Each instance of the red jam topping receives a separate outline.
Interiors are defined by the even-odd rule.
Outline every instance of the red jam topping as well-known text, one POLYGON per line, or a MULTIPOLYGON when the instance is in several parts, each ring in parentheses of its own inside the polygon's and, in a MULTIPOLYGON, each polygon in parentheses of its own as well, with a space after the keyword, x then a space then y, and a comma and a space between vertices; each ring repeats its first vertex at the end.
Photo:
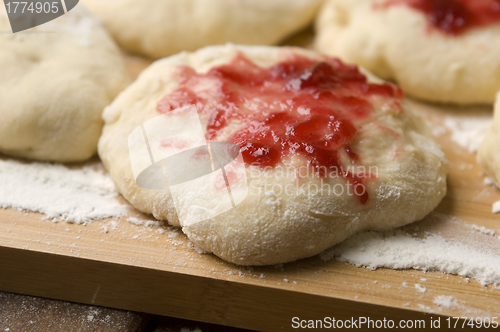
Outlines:
MULTIPOLYGON (((200 114, 210 119, 205 133, 207 140, 216 141, 229 124, 240 128, 224 140, 240 146, 245 163, 259 167, 274 167, 286 157, 300 155, 306 158, 309 167, 324 178, 331 169, 341 170, 342 161, 355 164, 360 162, 360 157, 352 147, 357 135, 359 124, 370 121, 375 100, 397 102, 403 98, 403 91, 391 84, 373 84, 354 66, 349 66, 336 59, 326 58, 321 62, 291 53, 287 60, 268 68, 262 68, 240 54, 229 64, 216 67, 203 74, 199 74, 189 67, 182 67, 179 72, 180 78, 180 87, 162 99, 158 105, 158 110, 163 113, 188 105, 196 105, 200 114)), ((364 183, 365 176, 343 171, 341 176, 354 186, 364 183)), ((363 205, 369 200, 366 192, 359 200, 363 205)))
POLYGON ((472 28, 487 26, 493 24, 500 22, 500 0, 389 0, 387 5, 405 4, 425 14, 430 24, 445 33, 452 35, 458 35, 472 28))

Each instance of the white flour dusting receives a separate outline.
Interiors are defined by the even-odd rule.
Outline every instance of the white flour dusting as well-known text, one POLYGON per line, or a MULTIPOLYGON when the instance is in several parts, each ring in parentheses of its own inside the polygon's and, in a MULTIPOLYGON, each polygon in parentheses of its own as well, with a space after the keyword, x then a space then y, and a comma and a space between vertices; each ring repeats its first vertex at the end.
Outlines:
POLYGON ((472 229, 477 231, 483 234, 493 236, 495 235, 495 231, 485 228, 484 226, 472 225, 471 227, 472 229))
POLYGON ((433 303, 439 306, 441 306, 449 309, 450 308, 457 305, 455 297, 449 296, 440 295, 440 296, 435 297, 433 303))
POLYGON ((0 207, 42 213, 54 221, 61 220, 77 223, 87 223, 93 220, 124 216, 129 209, 128 205, 122 205, 116 199, 118 195, 110 178, 104 171, 101 164, 96 162, 90 163, 76 169, 71 169, 62 165, 36 162, 24 163, 13 160, 0 160, 0 207))
POLYGON ((426 287, 421 286, 421 284, 417 284, 419 283, 415 284, 415 288, 420 292, 422 293, 426 293, 427 289, 426 287))
POLYGON ((496 214, 496 213, 500 213, 500 201, 498 201, 494 203, 492 208, 492 212, 496 214))
POLYGON ((160 221, 154 220, 146 220, 133 217, 126 218, 128 222, 133 224, 137 226, 144 226, 154 228, 160 228, 164 223, 160 221))
POLYGON ((444 125, 450 130, 452 135, 451 138, 457 144, 467 149, 472 153, 477 152, 485 137, 488 128, 492 120, 492 116, 448 116, 445 120, 444 125))
MULTIPOLYGON (((382 232, 366 232, 356 235, 319 255, 322 260, 329 260, 335 257, 338 261, 348 262, 358 267, 362 266, 371 269, 381 268, 404 269, 416 269, 426 271, 432 270, 467 277, 472 277, 478 280, 482 285, 493 284, 500 285, 500 255, 487 248, 482 249, 476 245, 451 239, 446 239, 439 235, 429 233, 423 238, 415 237, 401 229, 382 232)), ((417 283, 416 289, 423 292, 425 288, 417 283)), ((500 248, 500 240, 490 235, 491 241, 497 241, 500 248)))
POLYGON ((487 176, 484 179, 484 183, 485 185, 496 186, 495 182, 491 177, 487 176))
MULTIPOLYGON (((492 121, 492 114, 486 113, 479 113, 482 115, 461 115, 447 116, 444 121, 444 127, 439 125, 433 125, 432 130, 433 134, 437 137, 442 136, 446 131, 446 127, 451 133, 451 138, 453 142, 462 147, 467 149, 470 153, 476 153, 484 140, 487 132, 492 121)), ((495 181, 487 175, 484 180, 484 185, 495 185, 495 181)), ((500 213, 500 202, 498 202, 493 205, 493 213, 500 213)), ((460 169, 465 170, 465 164, 460 169)))

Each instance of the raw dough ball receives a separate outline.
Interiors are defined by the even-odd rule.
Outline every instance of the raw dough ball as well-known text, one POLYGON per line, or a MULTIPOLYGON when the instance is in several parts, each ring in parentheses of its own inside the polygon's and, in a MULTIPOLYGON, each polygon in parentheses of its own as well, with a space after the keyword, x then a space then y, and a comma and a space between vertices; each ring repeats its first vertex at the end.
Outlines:
POLYGON ((487 133, 486 137, 481 146, 478 153, 479 161, 489 176, 493 178, 499 188, 500 186, 500 91, 497 95, 497 99, 495 107, 495 113, 493 122, 487 133))
POLYGON ((132 52, 155 58, 160 58, 184 51, 193 51, 205 46, 218 44, 233 43, 255 45, 269 45, 277 43, 294 32, 300 30, 310 23, 323 0, 176 0, 84 0, 83 3, 101 18, 117 42, 124 48, 132 52))
POLYGON ((384 0, 329 0, 321 11, 316 23, 317 37, 315 43, 316 49, 327 54, 337 56, 346 61, 361 65, 381 77, 387 79, 395 79, 407 93, 416 97, 432 101, 463 104, 474 103, 493 103, 496 92, 500 89, 500 23, 471 29, 457 35, 451 35, 430 26, 424 14, 404 4, 388 6, 375 6, 388 2, 384 0))
MULTIPOLYGON (((99 144, 99 155, 121 193, 136 208, 177 226, 182 226, 189 239, 201 248, 235 264, 260 265, 279 263, 315 255, 359 231, 370 229, 381 230, 404 225, 421 219, 435 208, 446 193, 446 174, 442 153, 423 121, 412 113, 398 88, 388 84, 368 84, 365 77, 355 69, 313 52, 295 48, 238 46, 226 45, 205 48, 193 53, 182 53, 156 62, 142 73, 137 81, 124 91, 104 112, 105 126, 99 144), (231 210, 208 220, 195 223, 179 222, 169 190, 150 190, 139 188, 134 181, 128 147, 128 135, 139 126, 167 111, 169 106, 182 106, 182 99, 188 104, 198 103, 200 119, 211 140, 236 142, 244 147, 243 156, 263 162, 247 168, 249 195, 231 210), (334 174, 324 178, 314 172, 317 165, 337 163, 342 167, 365 166, 363 175, 357 167, 350 178, 334 174), (272 82, 258 90, 262 83, 252 75, 279 63, 269 72, 272 82), (348 194, 348 184, 356 183, 357 179, 362 182, 366 193, 359 189, 358 194, 348 194), (268 142, 260 149, 256 143, 250 147, 244 142, 259 141, 259 137, 268 142), (322 181, 328 184, 328 189, 314 192, 314 185, 321 186, 322 181), (296 140, 314 141, 316 145, 292 143, 296 140), (296 74, 291 74, 308 61, 312 63, 296 74), (248 60, 259 66, 247 72, 248 60), (184 84, 192 84, 189 91, 178 90, 184 84), (351 84, 360 89, 351 94, 351 84), (243 67, 241 74, 230 72, 243 67), (215 68, 208 78, 202 75, 215 68), (278 129, 274 130, 268 122, 274 122, 278 129), (225 77, 230 81, 219 81, 217 77, 225 77), (300 93, 302 85, 310 86, 300 93), (232 63, 229 69, 220 66, 232 63), (353 80, 343 85, 347 77, 353 80), (262 168, 268 162, 272 167, 262 168), (333 67, 340 67, 338 74, 333 67)), ((188 205, 203 195, 216 195, 217 188, 203 187, 185 199, 188 205)), ((163 149, 164 145, 149 141, 155 149, 163 149)))
MULTIPOLYGON (((103 123, 101 116, 103 110, 130 82, 122 57, 114 43, 98 21, 79 5, 66 14, 46 24, 18 33, 0 33, 0 119, 0 152, 11 155, 42 160, 65 162, 81 161, 89 158, 95 154, 103 123)), ((10 27, 4 7, 0 5, 0 31, 9 31, 10 27)))

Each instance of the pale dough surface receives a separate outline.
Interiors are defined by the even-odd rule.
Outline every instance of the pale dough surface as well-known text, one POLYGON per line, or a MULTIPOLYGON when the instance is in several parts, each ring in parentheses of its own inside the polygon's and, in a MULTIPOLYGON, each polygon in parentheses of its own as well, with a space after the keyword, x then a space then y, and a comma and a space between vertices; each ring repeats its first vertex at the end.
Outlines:
POLYGON ((345 61, 361 65, 381 77, 387 79, 395 79, 407 93, 424 100, 462 104, 481 103, 493 104, 496 92, 500 89, 500 24, 471 30, 461 35, 451 37, 431 27, 423 14, 404 5, 395 5, 388 8, 375 9, 374 5, 386 2, 386 0, 328 0, 319 15, 316 23, 317 37, 315 43, 316 49, 327 54, 341 57, 345 61))
POLYGON ((277 43, 294 32, 308 25, 313 19, 322 0, 158 0, 83 0, 85 5, 101 18, 112 35, 122 47, 132 52, 155 58, 160 58, 184 51, 193 51, 204 46, 231 43, 255 45, 271 45, 277 43))
POLYGON ((103 110, 130 81, 119 50, 100 23, 79 5, 68 13, 46 24, 15 34, 11 32, 4 6, 0 6, 0 75, 0 152, 11 155, 42 160, 65 162, 81 161, 89 158, 95 154, 103 123, 101 116, 103 110))
MULTIPOLYGON (((364 164, 378 167, 378 178, 368 184, 367 189, 371 198, 366 206, 361 206, 357 198, 346 195, 299 194, 293 195, 263 190, 261 195, 248 195, 244 201, 233 209, 212 219, 190 225, 180 225, 168 190, 148 190, 139 188, 135 183, 128 150, 128 137, 131 132, 146 121, 158 116, 157 105, 160 100, 178 87, 179 78, 175 75, 177 66, 190 66, 200 73, 207 72, 210 68, 230 62, 239 50, 259 66, 270 66, 284 60, 291 51, 316 59, 321 58, 315 52, 291 48, 239 46, 229 45, 205 48, 193 53, 182 53, 156 62, 143 72, 138 79, 117 98, 104 112, 105 126, 99 144, 99 155, 121 193, 134 207, 176 226, 181 226, 191 241, 203 249, 235 264, 256 265, 280 263, 315 255, 359 231, 370 229, 378 230, 401 226, 421 219, 435 208, 446 193, 446 172, 443 161, 444 156, 421 119, 413 114, 404 101, 404 112, 395 111, 390 105, 380 105, 374 110, 375 121, 366 123, 359 129, 359 136, 354 146, 364 164)), ((263 172, 247 172, 248 182, 261 189, 274 184, 283 186, 297 179, 276 175, 274 169, 263 172)), ((301 179, 310 183, 318 182, 318 178, 301 179)), ((211 193, 201 190, 192 197, 211 193)), ((201 117, 202 122, 206 126, 207 119, 201 117)), ((234 123, 233 130, 239 126, 234 123)), ((346 182, 341 178, 340 183, 346 182)))
POLYGON ((487 133, 486 137, 481 146, 478 153, 479 161, 489 176, 493 178, 499 188, 500 186, 500 91, 497 95, 497 100, 495 106, 495 110, 494 119, 487 133))

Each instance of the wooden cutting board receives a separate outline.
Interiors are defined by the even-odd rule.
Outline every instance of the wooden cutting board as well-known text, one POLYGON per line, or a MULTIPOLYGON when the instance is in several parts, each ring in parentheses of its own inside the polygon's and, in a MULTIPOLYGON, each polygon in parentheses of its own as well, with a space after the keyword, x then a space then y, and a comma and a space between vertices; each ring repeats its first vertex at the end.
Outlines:
MULTIPOLYGON (((159 225, 152 227, 131 224, 124 218, 117 221, 116 228, 107 220, 94 222, 86 226, 42 220, 43 215, 0 209, 0 290, 64 300, 170 316, 263 331, 292 330, 292 318, 308 319, 366 317, 373 319, 424 319, 429 327, 431 317, 462 316, 473 317, 500 316, 500 291, 491 286, 483 287, 476 281, 436 272, 380 269, 373 271, 333 260, 325 261, 315 257, 279 266, 245 268, 234 266, 211 255, 200 254, 177 229, 159 225), (440 295, 453 296, 459 305, 448 308, 436 305, 433 300, 440 295), (428 290, 423 294, 413 286, 419 282, 428 290)), ((451 142, 450 133, 445 133, 438 138, 449 161, 449 193, 437 209, 437 213, 458 218, 467 223, 478 225, 500 232, 500 216, 491 213, 492 203, 500 199, 500 192, 493 187, 485 185, 481 170, 473 154, 451 142)), ((447 115, 491 112, 491 108, 472 107, 462 109, 432 105, 413 101, 415 108, 434 126, 441 126, 447 115)), ((450 225, 443 221, 437 222, 432 215, 418 224, 424 229, 439 227, 450 232, 450 225)), ((135 74, 139 73, 150 61, 129 57, 129 66, 135 74)), ((133 212, 133 216, 146 220, 154 220, 149 216, 133 212)))

